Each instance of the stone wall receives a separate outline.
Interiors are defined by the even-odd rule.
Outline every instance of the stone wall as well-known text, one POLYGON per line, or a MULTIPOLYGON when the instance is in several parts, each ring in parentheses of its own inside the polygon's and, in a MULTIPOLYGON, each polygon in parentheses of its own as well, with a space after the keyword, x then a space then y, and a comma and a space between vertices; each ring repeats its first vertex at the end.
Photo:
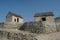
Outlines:
POLYGON ((20 24, 12 22, 7 22, 9 23, 4 23, 4 28, 11 29, 19 29, 19 27, 20 27, 24 24, 20 24))
POLYGON ((34 22, 39 22, 41 19, 41 17, 34 17, 34 22))
POLYGON ((19 23, 23 24, 24 23, 23 18, 12 16, 12 22, 16 22, 14 20, 15 18, 17 23, 19 23), (17 22, 17 18, 19 18, 19 22, 17 22))
POLYGON ((60 31, 60 17, 59 19, 55 19, 56 25, 57 32, 58 31, 60 31))
POLYGON ((51 33, 47 34, 37 34, 31 33, 24 31, 17 30, 13 29, 1 29, 0 27, 0 40, 60 40, 60 32, 51 33))
POLYGON ((22 25, 24 26, 21 26, 20 30, 29 31, 27 32, 36 33, 43 33, 44 28, 41 22, 27 22, 22 25))
POLYGON ((38 40, 36 39, 34 34, 22 31, 10 29, 0 29, 0 40, 38 40))

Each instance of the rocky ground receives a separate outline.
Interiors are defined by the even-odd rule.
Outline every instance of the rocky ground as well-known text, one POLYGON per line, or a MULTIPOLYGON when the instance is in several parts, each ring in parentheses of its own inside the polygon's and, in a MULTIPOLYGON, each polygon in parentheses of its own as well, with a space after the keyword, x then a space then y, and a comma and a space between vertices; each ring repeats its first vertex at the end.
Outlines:
POLYGON ((0 29, 0 40, 60 40, 60 32, 56 32, 47 34, 40 34, 30 33, 26 31, 22 31, 14 29, 0 29))
POLYGON ((60 40, 60 32, 56 32, 56 33, 44 34, 39 34, 36 38, 39 40, 60 40))

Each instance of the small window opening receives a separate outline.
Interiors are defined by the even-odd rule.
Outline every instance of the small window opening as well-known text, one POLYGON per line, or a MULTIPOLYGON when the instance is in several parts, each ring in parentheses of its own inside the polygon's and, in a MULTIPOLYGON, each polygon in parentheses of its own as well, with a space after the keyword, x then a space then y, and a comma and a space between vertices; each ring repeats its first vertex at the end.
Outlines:
POLYGON ((46 18, 42 18, 42 21, 46 21, 46 18))
POLYGON ((19 22, 19 18, 17 18, 17 22, 19 22))
POLYGON ((14 22, 16 22, 16 19, 14 19, 14 22))

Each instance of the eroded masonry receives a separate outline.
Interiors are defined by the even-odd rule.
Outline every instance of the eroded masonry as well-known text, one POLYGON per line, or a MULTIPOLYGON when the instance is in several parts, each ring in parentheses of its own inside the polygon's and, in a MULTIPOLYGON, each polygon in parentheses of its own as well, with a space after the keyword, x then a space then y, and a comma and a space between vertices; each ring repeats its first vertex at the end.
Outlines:
POLYGON ((36 13, 34 16, 34 21, 30 22, 25 22, 23 21, 23 17, 20 15, 14 14, 16 13, 8 12, 7 16, 6 17, 6 21, 2 23, 0 23, 0 40, 39 40, 36 38, 37 34, 44 33, 50 33, 58 31, 60 31, 60 17, 58 17, 54 18, 54 16, 53 12, 48 12, 36 13))

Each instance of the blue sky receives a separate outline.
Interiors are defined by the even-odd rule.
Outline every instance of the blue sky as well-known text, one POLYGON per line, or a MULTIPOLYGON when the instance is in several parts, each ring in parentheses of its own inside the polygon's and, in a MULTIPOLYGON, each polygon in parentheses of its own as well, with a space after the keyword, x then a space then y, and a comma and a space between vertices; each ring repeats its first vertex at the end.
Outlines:
POLYGON ((5 20, 5 18, 8 12, 10 11, 23 16, 25 22, 26 21, 33 21, 34 19, 34 17, 33 17, 35 13, 40 12, 47 12, 51 11, 54 12, 55 17, 56 17, 60 16, 60 0, 0 0, 0 22, 4 22, 5 20))

